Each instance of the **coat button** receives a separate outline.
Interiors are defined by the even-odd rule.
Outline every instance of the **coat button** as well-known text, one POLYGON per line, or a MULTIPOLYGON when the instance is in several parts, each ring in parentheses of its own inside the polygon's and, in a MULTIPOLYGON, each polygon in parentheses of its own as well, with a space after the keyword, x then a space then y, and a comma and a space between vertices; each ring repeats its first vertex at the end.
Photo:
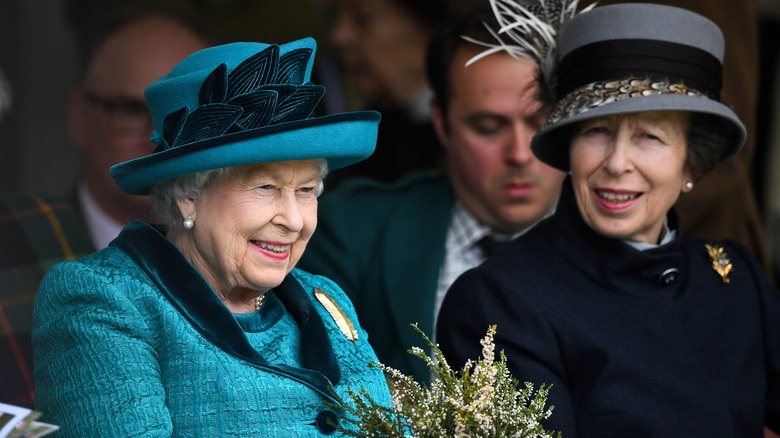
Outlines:
POLYGON ((678 276, 678 269, 674 268, 671 268, 666 270, 659 276, 658 281, 658 286, 669 286, 677 280, 678 276))
POLYGON ((339 419, 336 414, 330 411, 325 410, 319 413, 316 418, 315 424, 319 431, 325 434, 331 434, 336 431, 339 421, 339 419))

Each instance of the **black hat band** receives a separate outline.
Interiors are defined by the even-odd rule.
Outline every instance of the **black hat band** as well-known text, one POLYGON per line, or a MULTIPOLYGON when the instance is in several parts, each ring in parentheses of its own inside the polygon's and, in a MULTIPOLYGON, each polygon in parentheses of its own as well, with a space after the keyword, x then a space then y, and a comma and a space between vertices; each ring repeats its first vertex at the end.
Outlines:
POLYGON ((722 84, 722 66, 720 61, 710 53, 695 47, 665 41, 634 39, 622 39, 597 42, 585 45, 570 52, 561 60, 558 69, 558 96, 564 96, 576 89, 591 83, 633 77, 644 77, 656 80, 684 84, 718 101, 722 84))

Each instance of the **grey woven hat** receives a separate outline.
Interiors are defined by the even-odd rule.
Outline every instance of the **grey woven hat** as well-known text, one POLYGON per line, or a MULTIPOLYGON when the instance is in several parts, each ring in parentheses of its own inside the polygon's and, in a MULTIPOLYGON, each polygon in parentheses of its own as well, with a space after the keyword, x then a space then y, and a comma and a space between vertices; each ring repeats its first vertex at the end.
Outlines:
POLYGON ((551 91, 557 99, 548 121, 532 141, 532 151, 542 161, 561 170, 569 170, 569 127, 578 122, 592 118, 617 114, 656 111, 687 111, 711 114, 720 118, 729 129, 728 147, 720 153, 719 163, 738 153, 746 138, 746 128, 731 109, 718 101, 722 83, 722 63, 724 51, 724 39, 717 25, 703 16, 681 8, 654 4, 624 3, 594 8, 575 16, 561 28, 557 38, 557 52, 551 91))

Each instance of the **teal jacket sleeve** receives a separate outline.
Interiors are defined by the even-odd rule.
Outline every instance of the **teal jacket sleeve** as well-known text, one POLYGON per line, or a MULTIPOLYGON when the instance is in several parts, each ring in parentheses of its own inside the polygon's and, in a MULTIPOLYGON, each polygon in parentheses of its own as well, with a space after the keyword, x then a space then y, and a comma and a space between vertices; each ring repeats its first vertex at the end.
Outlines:
POLYGON ((135 305, 113 285, 122 283, 104 277, 80 262, 66 262, 55 266, 42 281, 35 304, 33 340, 35 347, 35 386, 38 403, 35 407, 42 412, 44 421, 60 425, 67 436, 114 437, 122 436, 169 437, 173 431, 165 400, 166 396, 160 378, 160 372, 152 341, 152 328, 147 326, 135 305))

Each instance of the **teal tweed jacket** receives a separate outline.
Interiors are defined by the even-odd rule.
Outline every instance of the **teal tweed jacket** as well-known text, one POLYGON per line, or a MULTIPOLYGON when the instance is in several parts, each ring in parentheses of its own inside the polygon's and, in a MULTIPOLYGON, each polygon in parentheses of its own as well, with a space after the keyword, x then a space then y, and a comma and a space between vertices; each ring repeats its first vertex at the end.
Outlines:
POLYGON ((320 199, 318 226, 298 266, 303 269, 330 278, 345 290, 354 304, 380 361, 422 381, 430 380, 430 373, 424 361, 406 352, 414 346, 424 347, 424 341, 409 325, 415 323, 429 336, 433 335, 434 304, 439 273, 445 254, 446 236, 451 216, 454 197, 448 178, 438 172, 414 172, 396 183, 382 183, 361 178, 344 182, 332 191, 326 191, 320 199))
POLYGON ((331 433, 343 412, 328 405, 334 393, 345 399, 347 388, 364 388, 382 403, 389 403, 389 394, 382 371, 367 365, 376 358, 345 294, 330 280, 295 269, 280 286, 270 291, 261 310, 250 314, 232 314, 195 269, 167 239, 148 223, 133 222, 106 248, 82 260, 57 264, 43 279, 35 305, 33 336, 37 406, 47 421, 61 426, 60 436, 89 437, 160 436, 290 436, 313 437, 331 433), (338 327, 334 317, 313 295, 318 288, 334 299, 358 331, 358 340, 349 340, 338 327))
POLYGON ((73 260, 86 256, 94 251, 90 238, 65 200, 50 195, 29 193, 5 193, 0 196, 0 402, 31 408, 34 408, 33 357, 31 334, 33 311, 33 304, 40 282, 44 275, 54 264, 66 260, 73 260))

